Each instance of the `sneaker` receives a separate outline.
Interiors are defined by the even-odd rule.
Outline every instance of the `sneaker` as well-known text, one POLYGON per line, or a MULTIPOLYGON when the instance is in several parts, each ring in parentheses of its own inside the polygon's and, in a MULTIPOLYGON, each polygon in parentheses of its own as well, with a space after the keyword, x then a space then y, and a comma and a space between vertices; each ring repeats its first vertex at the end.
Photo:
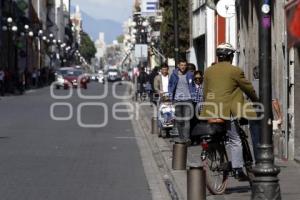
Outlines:
POLYGON ((235 168, 237 169, 233 169, 233 172, 234 178, 238 180, 239 181, 249 181, 249 179, 247 175, 243 172, 242 168, 235 168))

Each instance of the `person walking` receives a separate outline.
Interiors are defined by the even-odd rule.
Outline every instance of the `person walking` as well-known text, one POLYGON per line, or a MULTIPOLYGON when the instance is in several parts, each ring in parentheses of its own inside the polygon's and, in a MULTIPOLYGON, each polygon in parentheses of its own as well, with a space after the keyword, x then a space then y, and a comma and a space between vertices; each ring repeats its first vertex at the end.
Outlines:
POLYGON ((32 86, 35 88, 37 88, 38 80, 37 69, 35 69, 37 68, 33 69, 32 74, 32 86))
POLYGON ((145 97, 142 95, 145 95, 146 91, 146 83, 147 83, 149 79, 148 75, 145 71, 145 69, 146 68, 142 67, 141 68, 139 75, 137 79, 138 85, 138 92, 141 99, 145 97))
POLYGON ((192 145, 194 142, 194 138, 192 134, 194 129, 198 122, 199 121, 198 118, 200 115, 203 109, 204 96, 203 77, 203 72, 199 70, 194 72, 195 91, 195 95, 193 101, 194 112, 195 112, 193 117, 191 120, 191 133, 190 138, 192 142, 192 145))
POLYGON ((5 73, 3 69, 1 67, 0 69, 0 95, 3 96, 4 96, 5 90, 4 82, 5 80, 5 73))
POLYGON ((180 139, 185 142, 190 142, 190 120, 193 116, 193 106, 192 102, 194 95, 195 89, 193 73, 189 72, 187 69, 187 63, 185 59, 180 59, 179 61, 178 68, 174 69, 172 74, 171 74, 168 87, 168 91, 172 101, 174 102, 175 108, 175 126, 178 131, 180 139))
MULTIPOLYGON (((229 140, 228 144, 231 154, 232 166, 235 178, 241 181, 244 180, 248 180, 242 169, 244 165, 242 145, 238 130, 238 124, 240 119, 258 119, 255 111, 252 107, 246 100, 243 95, 244 93, 254 102, 258 102, 258 98, 252 84, 246 79, 243 71, 238 67, 232 65, 235 50, 231 44, 227 43, 222 43, 217 47, 216 54, 219 62, 208 68, 204 74, 204 91, 205 103, 201 115, 202 119, 214 119, 219 118, 225 120, 226 127, 229 140)), ((254 150, 259 141, 257 141, 259 132, 252 131, 254 150)))
POLYGON ((160 74, 157 75, 154 80, 154 92, 160 96, 161 97, 163 93, 168 93, 169 79, 170 78, 169 73, 169 66, 166 64, 162 64, 160 71, 160 74))
POLYGON ((155 67, 152 71, 149 76, 149 81, 151 85, 151 90, 149 96, 150 94, 150 102, 156 104, 155 94, 154 81, 156 76, 159 75, 159 67, 155 67))

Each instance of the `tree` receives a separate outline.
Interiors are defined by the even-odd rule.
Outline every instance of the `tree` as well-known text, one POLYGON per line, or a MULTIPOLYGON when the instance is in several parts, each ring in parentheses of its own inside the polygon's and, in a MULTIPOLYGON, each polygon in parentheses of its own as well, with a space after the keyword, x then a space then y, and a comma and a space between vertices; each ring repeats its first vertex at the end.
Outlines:
POLYGON ((96 47, 95 47, 94 43, 86 32, 82 32, 81 35, 81 41, 80 50, 79 48, 80 53, 85 59, 87 61, 90 63, 91 63, 91 58, 95 57, 95 55, 97 51, 96 47))
MULTIPOLYGON (((161 30, 161 47, 164 54, 168 57, 174 57, 174 46, 175 42, 174 37, 173 12, 172 4, 170 0, 160 0, 160 5, 163 9, 163 23, 161 23, 160 32, 161 30)), ((177 0, 178 2, 178 14, 179 36, 179 53, 181 56, 186 54, 186 52, 189 48, 189 37, 190 29, 189 25, 190 21, 189 16, 189 1, 185 0, 177 0)))
POLYGON ((123 43, 124 39, 124 35, 119 35, 117 38, 117 40, 119 44, 123 43))

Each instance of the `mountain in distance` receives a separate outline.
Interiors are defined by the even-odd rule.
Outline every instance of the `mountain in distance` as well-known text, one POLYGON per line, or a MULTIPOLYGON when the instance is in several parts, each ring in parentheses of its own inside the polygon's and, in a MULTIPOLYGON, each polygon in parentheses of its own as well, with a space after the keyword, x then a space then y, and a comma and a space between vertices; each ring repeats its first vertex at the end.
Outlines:
POLYGON ((88 15, 88 14, 81 10, 82 17, 83 23, 83 30, 89 34, 91 38, 95 41, 99 38, 99 32, 104 32, 105 34, 105 40, 106 44, 111 44, 113 40, 116 40, 117 36, 118 36, 124 33, 123 32, 122 23, 120 23, 116 21, 108 19, 96 19, 88 15))

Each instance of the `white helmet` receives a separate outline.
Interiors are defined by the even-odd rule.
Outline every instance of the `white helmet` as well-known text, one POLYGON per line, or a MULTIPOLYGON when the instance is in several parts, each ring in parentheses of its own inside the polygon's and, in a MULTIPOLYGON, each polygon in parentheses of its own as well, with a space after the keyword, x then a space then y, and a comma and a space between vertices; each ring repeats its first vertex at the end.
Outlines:
POLYGON ((218 45, 216 51, 217 57, 223 57, 223 58, 227 57, 231 55, 236 51, 232 45, 228 43, 220 43, 222 44, 218 45))

